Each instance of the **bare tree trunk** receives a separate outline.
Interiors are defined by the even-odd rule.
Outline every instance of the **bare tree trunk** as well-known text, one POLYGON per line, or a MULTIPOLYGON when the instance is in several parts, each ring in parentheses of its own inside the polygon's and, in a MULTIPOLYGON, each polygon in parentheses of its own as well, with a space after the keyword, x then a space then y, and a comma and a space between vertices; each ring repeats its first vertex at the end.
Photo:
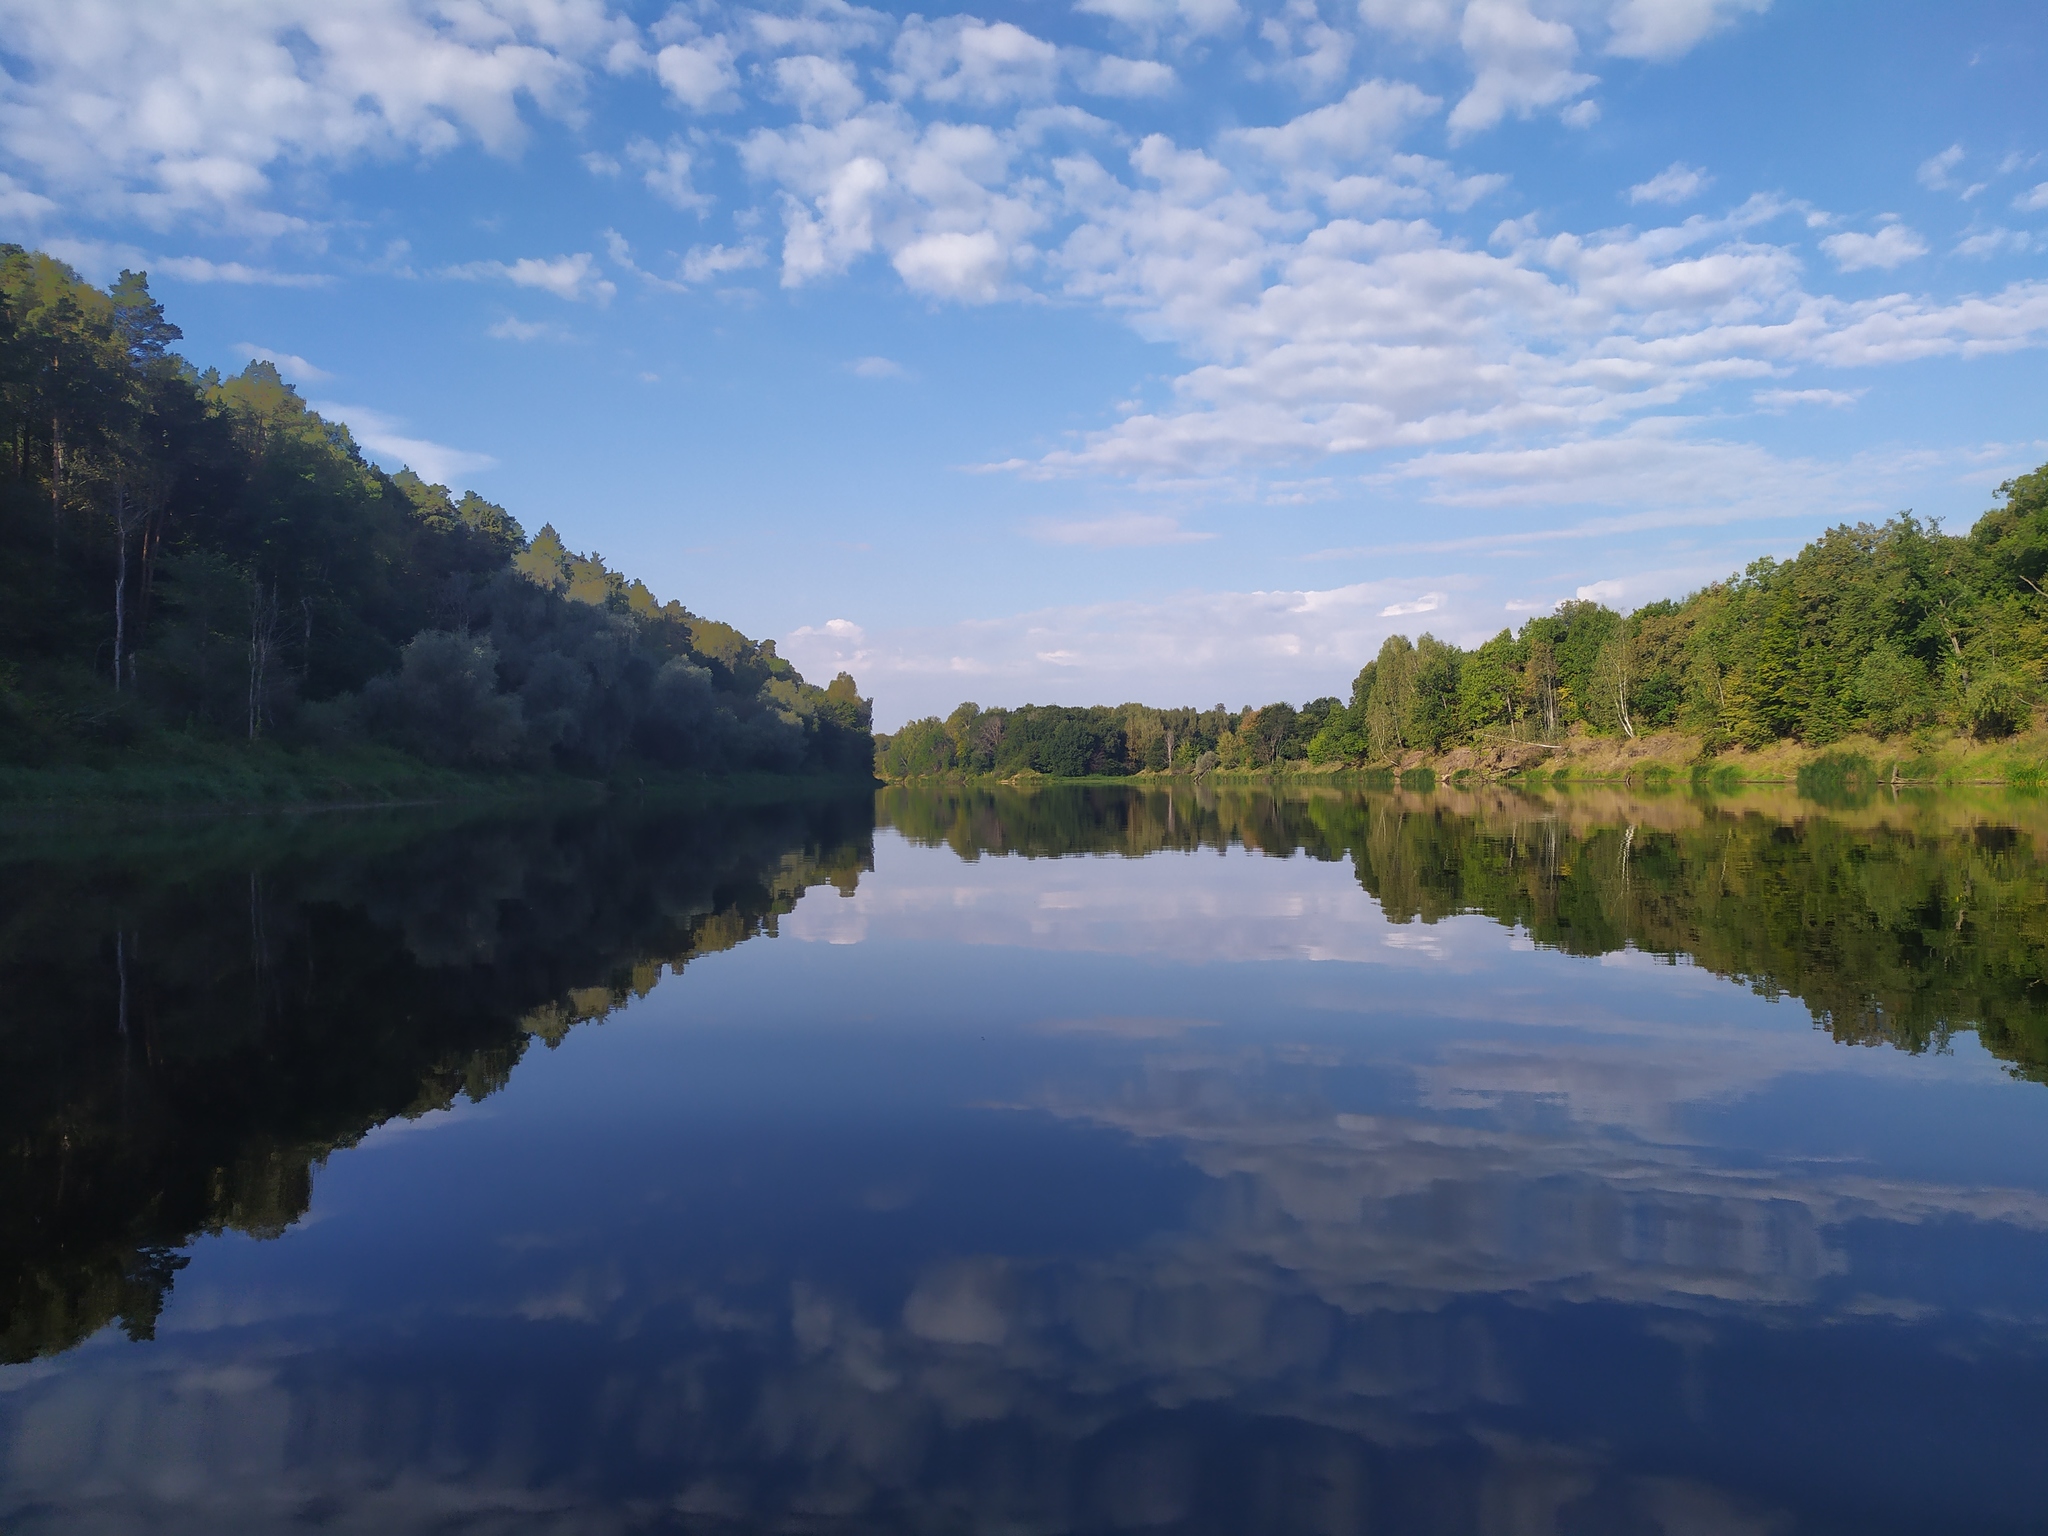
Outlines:
POLYGON ((62 484, 64 465, 64 447, 61 415, 53 413, 51 419, 52 447, 51 499, 52 511, 52 550, 54 558, 60 551, 62 496, 62 484))
POLYGON ((117 479, 115 487, 115 519, 118 547, 118 556, 114 595, 116 629, 113 662, 114 691, 121 692, 123 684, 123 662, 126 642, 125 603, 128 569, 128 552, 131 529, 130 516, 125 482, 117 479))
POLYGON ((275 582, 267 594, 259 577, 254 583, 249 654, 248 739, 254 741, 260 737, 266 700, 269 674, 277 643, 277 596, 275 582))

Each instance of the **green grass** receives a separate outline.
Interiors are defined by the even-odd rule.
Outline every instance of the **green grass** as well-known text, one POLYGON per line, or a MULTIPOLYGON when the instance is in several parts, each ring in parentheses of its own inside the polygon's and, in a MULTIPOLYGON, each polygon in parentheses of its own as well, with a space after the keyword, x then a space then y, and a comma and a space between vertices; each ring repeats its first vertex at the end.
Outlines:
POLYGON ((842 793, 853 780, 833 776, 748 773, 727 776, 681 773, 628 762, 603 779, 558 772, 486 772, 434 766, 396 750, 367 744, 342 750, 212 741, 167 734, 152 740, 147 748, 97 754, 84 760, 37 766, 0 765, 0 813, 15 821, 25 814, 154 809, 189 811, 286 810, 356 806, 600 799, 613 794, 776 799, 815 792, 842 793))

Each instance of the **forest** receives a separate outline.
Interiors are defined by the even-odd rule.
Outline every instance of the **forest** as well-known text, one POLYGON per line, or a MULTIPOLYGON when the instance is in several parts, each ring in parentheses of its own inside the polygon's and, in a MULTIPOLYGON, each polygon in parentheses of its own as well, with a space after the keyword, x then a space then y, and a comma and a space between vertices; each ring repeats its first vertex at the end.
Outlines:
POLYGON ((805 681, 773 645, 696 614, 566 544, 551 525, 530 537, 503 506, 367 462, 345 425, 318 416, 266 361, 229 377, 198 369, 172 349, 182 335, 135 271, 98 290, 61 261, 11 244, 0 248, 0 764, 42 766, 160 759, 194 743, 272 743, 311 753, 355 751, 366 740, 424 762, 458 769, 614 775, 632 765, 706 773, 757 770, 867 774, 872 760, 871 708, 847 673, 821 688, 805 681))
POLYGON ((1822 748, 1852 735, 1924 741, 1943 733, 1995 740, 2030 726, 2048 669, 2048 465, 1999 487, 2001 502, 1962 536, 1903 512, 1884 524, 1834 527, 1785 562, 1766 557, 1680 601, 1656 601, 1625 615, 1592 601, 1572 601, 1468 650, 1430 635, 1390 637, 1353 680, 1347 696, 1235 709, 1161 709, 1141 705, 983 709, 971 703, 877 738, 877 772, 891 780, 937 774, 1120 776, 1159 771, 1268 770, 1284 764, 1390 766, 1469 747, 1679 730, 1697 738, 1703 754, 1788 740, 1822 748))

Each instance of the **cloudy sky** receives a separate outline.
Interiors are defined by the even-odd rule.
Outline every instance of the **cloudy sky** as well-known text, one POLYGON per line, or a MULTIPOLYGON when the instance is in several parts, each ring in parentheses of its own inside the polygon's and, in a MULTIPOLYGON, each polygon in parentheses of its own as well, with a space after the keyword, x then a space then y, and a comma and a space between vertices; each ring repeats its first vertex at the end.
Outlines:
POLYGON ((51 249, 97 280, 144 266, 204 365, 270 357, 379 461, 480 491, 704 612, 773 638, 810 674, 852 666, 886 726, 963 700, 1232 704, 1339 691, 1388 631, 1474 640, 1579 593, 1625 606, 1687 591, 1835 523, 1911 509, 1966 527, 2004 477, 2048 459, 2041 348, 2048 337, 2048 24, 2035 0, 1029 0, 928 13, 813 0, 764 5, 487 0, 0 0, 0 236, 51 249))

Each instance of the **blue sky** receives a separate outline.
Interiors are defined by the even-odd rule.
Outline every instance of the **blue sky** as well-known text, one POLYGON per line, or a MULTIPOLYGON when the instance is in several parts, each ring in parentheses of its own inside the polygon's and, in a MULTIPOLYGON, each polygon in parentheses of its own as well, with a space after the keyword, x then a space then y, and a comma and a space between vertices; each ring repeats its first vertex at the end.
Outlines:
POLYGON ((1966 527, 2005 477, 2048 460, 2041 347, 2048 338, 2048 17, 2036 0, 1940 4, 1693 0, 1088 0, 908 12, 834 3, 617 5, 601 0, 0 1, 0 235, 54 251, 97 280, 145 266, 203 365, 270 356, 379 460, 479 491, 703 612, 776 639, 809 675, 851 667, 887 726, 964 700, 1233 704, 1338 691, 1391 630, 1474 641, 1576 594, 1626 606, 1683 593, 1836 523, 1911 509, 1966 527))

